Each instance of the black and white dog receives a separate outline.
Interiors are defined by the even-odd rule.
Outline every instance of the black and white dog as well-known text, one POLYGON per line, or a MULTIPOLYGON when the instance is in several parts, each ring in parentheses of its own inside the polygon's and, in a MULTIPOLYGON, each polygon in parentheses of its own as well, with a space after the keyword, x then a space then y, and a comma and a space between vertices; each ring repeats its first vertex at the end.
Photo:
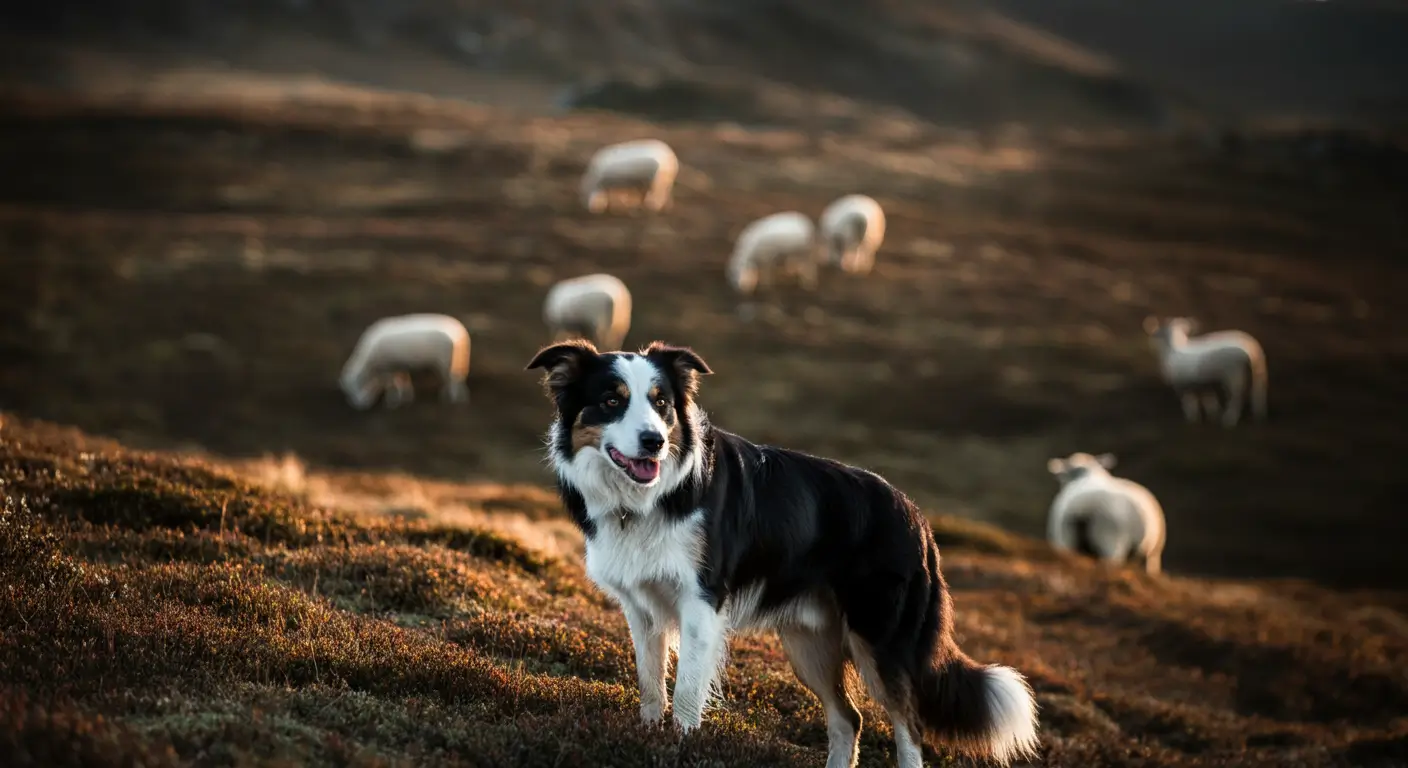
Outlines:
POLYGON ((712 371, 693 350, 655 342, 639 353, 600 353, 585 341, 548 345, 527 366, 546 369, 544 383, 558 412, 548 434, 549 452, 566 508, 585 534, 587 575, 622 606, 634 645, 643 719, 660 721, 668 702, 666 679, 671 649, 679 653, 672 718, 686 732, 698 727, 717 686, 731 631, 776 629, 796 675, 824 704, 829 738, 828 768, 850 768, 856 764, 861 716, 847 691, 847 665, 851 663, 892 720, 901 768, 921 768, 921 741, 926 730, 962 752, 1003 763, 1037 754, 1036 702, 1024 677, 1011 667, 977 664, 958 648, 953 637, 951 599, 939 567, 939 552, 927 520, 905 495, 874 473, 793 451, 756 444, 712 426, 695 402, 699 376, 712 371))

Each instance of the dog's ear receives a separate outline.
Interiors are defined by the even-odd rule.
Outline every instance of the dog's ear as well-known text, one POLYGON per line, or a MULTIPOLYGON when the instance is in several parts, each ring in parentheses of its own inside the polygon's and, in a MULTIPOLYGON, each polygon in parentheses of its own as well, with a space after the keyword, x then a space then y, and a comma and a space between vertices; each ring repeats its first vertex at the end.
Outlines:
POLYGON ((1047 463, 1048 472, 1053 475, 1061 475, 1067 468, 1067 463, 1064 459, 1056 458, 1050 458, 1047 463))
POLYGON ((1158 318, 1152 315, 1146 317, 1143 322, 1143 326, 1146 333, 1151 335, 1158 331, 1160 326, 1160 322, 1158 318))
POLYGON ((689 348, 670 345, 660 341, 654 341, 642 351, 643 355, 660 363, 663 369, 673 372, 680 384, 683 391, 691 396, 697 392, 699 375, 710 375, 712 371, 702 357, 689 348))
POLYGON ((1117 463, 1117 457, 1111 453, 1102 453, 1095 457, 1098 464, 1108 470, 1114 468, 1117 463))
POLYGON ((551 345, 542 348, 524 370, 543 368, 548 370, 543 380, 546 387, 552 391, 558 391, 579 379, 589 362, 599 357, 597 350, 589 341, 575 340, 551 345))

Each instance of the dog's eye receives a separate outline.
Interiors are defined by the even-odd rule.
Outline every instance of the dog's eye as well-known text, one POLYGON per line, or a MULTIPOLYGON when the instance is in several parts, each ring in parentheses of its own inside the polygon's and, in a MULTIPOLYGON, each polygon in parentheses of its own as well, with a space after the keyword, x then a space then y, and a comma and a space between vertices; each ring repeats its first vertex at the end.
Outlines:
POLYGON ((615 408, 620 406, 621 400, 615 396, 608 396, 603 403, 606 408, 615 408))
POLYGON ((665 408, 667 404, 665 398, 661 397, 656 399, 654 405, 658 408, 665 408))

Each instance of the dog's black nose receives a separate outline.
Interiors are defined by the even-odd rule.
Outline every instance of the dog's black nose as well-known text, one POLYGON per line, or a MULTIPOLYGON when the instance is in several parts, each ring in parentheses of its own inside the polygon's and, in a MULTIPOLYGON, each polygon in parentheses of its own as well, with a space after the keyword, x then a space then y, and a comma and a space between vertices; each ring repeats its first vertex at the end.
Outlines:
POLYGON ((657 453, 663 448, 665 442, 663 437, 659 432, 648 430, 640 433, 638 439, 642 450, 652 454, 657 453))

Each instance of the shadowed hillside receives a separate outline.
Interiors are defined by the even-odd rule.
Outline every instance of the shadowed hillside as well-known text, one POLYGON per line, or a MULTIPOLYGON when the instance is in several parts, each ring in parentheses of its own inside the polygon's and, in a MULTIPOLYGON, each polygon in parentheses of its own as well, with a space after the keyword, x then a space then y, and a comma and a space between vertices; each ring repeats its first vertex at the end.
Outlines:
MULTIPOLYGON (((879 112, 906 114, 945 125, 990 130, 1015 122, 1038 128, 1069 126, 1171 130, 1275 118, 1373 122, 1408 121, 1408 13, 1401 4, 1379 0, 1236 0, 1150 0, 1137 6, 1093 0, 882 0, 675 0, 671 2, 503 0, 266 0, 236 4, 203 0, 59 0, 15 6, 1 13, 14 29, 120 47, 147 57, 212 62, 287 74, 317 71, 366 84, 431 92, 440 95, 509 101, 618 109, 662 119, 705 119, 851 130, 879 112), (494 79, 516 78, 529 97, 489 84, 494 79)), ((59 78, 53 66, 30 62, 29 72, 59 78)), ((11 51, 0 62, 24 66, 25 54, 11 51)))
MULTIPOLYGON (((362 517, 267 489, 216 463, 138 452, 66 429, 0 414, 0 628, 0 750, 12 766, 230 765, 288 763, 372 766, 445 765, 822 765, 826 738, 820 707, 794 680, 774 640, 739 640, 726 673, 724 705, 689 739, 638 725, 629 639, 622 618, 588 585, 576 561, 552 558, 498 534, 451 526, 423 514, 362 517)), ((1302 765, 1385 768, 1408 761, 1408 628, 1396 610, 1296 585, 1254 586, 1176 579, 1161 581, 1056 558, 1042 547, 991 530, 937 524, 964 648, 977 658, 1013 664, 1031 676, 1042 711, 1046 766, 1302 765)), ((889 736, 878 712, 867 704, 862 766, 892 765, 889 736)), ((542 503, 530 489, 519 503, 542 503)))

